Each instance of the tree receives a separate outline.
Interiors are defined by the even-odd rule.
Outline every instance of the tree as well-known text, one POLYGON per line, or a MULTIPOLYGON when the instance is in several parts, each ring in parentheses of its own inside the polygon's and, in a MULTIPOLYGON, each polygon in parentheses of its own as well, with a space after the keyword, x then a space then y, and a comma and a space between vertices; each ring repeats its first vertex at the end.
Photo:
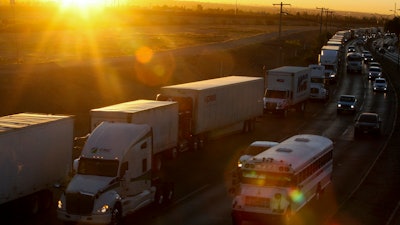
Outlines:
POLYGON ((398 17, 394 17, 394 18, 386 23, 384 27, 385 27, 385 31, 392 33, 395 33, 397 37, 399 36, 400 32, 400 18, 398 17))

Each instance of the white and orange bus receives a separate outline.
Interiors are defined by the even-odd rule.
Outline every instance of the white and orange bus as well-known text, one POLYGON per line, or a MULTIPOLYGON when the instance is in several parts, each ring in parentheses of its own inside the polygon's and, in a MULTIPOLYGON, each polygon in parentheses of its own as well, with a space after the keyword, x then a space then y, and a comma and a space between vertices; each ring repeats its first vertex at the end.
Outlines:
POLYGON ((309 134, 302 134, 291 137, 246 161, 242 167, 239 177, 240 183, 236 196, 234 198, 232 208, 232 216, 233 224, 240 224, 244 221, 260 221, 273 223, 280 222, 286 223, 292 214, 299 210, 314 197, 319 195, 324 188, 331 182, 331 178, 333 162, 333 142, 328 138, 322 136, 309 134))

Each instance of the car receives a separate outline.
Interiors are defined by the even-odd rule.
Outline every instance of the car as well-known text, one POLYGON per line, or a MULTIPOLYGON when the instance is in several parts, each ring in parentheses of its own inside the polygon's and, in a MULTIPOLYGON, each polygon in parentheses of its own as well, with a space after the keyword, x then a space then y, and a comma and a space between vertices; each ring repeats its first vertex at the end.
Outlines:
POLYGON ((382 69, 380 67, 374 66, 370 66, 368 69, 368 79, 371 80, 375 80, 376 78, 380 78, 382 75, 382 69))
POLYGON ((370 67, 374 66, 377 67, 382 68, 380 63, 375 61, 373 61, 369 63, 368 66, 370 67))
POLYGON ((356 50, 355 46, 349 46, 348 48, 348 52, 356 52, 356 50))
POLYGON ((355 95, 341 95, 338 100, 337 105, 337 113, 347 112, 356 113, 358 106, 358 101, 355 95))
POLYGON ((369 51, 365 50, 362 52, 362 56, 365 63, 370 63, 368 62, 374 61, 374 59, 372 55, 369 51))
POLYGON ((388 46, 387 50, 390 52, 395 52, 396 48, 393 46, 388 46))
POLYGON ((241 168, 245 162, 253 157, 266 150, 280 143, 276 142, 270 141, 254 141, 244 150, 238 160, 237 165, 238 168, 241 168))
POLYGON ((386 92, 387 90, 387 83, 385 78, 376 78, 373 83, 373 91, 378 92, 376 91, 386 92))
POLYGON ((381 119, 379 115, 379 114, 372 112, 364 112, 359 114, 355 121, 354 126, 354 136, 355 138, 359 137, 364 134, 372 134, 380 136, 381 134, 381 119))

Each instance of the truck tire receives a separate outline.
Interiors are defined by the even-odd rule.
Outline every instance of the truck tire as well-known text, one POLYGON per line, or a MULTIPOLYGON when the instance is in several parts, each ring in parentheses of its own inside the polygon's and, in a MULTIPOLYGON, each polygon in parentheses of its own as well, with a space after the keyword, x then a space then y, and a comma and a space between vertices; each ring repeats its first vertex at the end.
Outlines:
POLYGON ((157 207, 159 207, 163 205, 164 204, 164 200, 165 200, 163 187, 160 185, 159 184, 156 188, 155 198, 154 202, 157 207))
POLYGON ((111 213, 111 221, 109 225, 118 225, 122 224, 122 213, 121 208, 118 204, 114 206, 111 213))
POLYGON ((43 191, 39 194, 40 198, 40 203, 39 201, 40 207, 40 211, 42 212, 47 211, 52 207, 53 201, 53 196, 51 191, 47 190, 45 191, 43 191))
POLYGON ((172 202, 174 195, 174 184, 171 182, 169 182, 164 185, 164 189, 165 203, 169 204, 170 203, 172 202))
POLYGON ((155 156, 153 160, 153 169, 156 171, 161 171, 162 167, 162 156, 159 154, 155 156))
POLYGON ((29 196, 27 198, 27 205, 25 207, 27 208, 25 208, 27 215, 32 216, 37 215, 39 213, 40 209, 40 199, 38 193, 36 193, 29 196))

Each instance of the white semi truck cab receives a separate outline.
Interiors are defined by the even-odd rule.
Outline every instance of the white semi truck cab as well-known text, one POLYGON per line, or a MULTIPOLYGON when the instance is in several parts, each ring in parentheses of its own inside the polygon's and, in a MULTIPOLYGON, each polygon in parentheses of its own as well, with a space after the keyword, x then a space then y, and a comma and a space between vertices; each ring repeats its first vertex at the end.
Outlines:
POLYGON ((79 158, 74 161, 75 174, 58 201, 57 218, 65 222, 79 222, 91 224, 119 224, 124 216, 152 203, 161 204, 171 200, 173 193, 173 186, 171 182, 161 182, 152 169, 152 130, 150 126, 142 124, 117 123, 103 122, 93 130, 86 143, 79 158))

